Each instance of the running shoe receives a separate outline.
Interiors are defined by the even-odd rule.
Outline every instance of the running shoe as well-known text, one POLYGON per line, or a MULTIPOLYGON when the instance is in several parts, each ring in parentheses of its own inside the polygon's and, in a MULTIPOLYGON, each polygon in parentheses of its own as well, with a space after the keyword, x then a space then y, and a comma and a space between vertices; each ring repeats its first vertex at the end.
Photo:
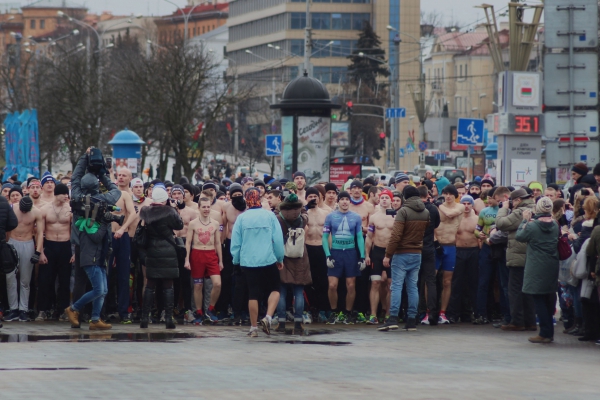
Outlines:
POLYGON ((256 328, 251 328, 249 332, 247 334, 248 337, 258 337, 258 329, 256 328))
POLYGON ((421 325, 430 325, 429 316, 429 314, 426 314, 424 318, 420 321, 421 325))
POLYGON ((19 319, 18 317, 19 322, 29 322, 30 320, 30 319, 26 311, 21 311, 19 314, 19 319))
POLYGON ((267 334, 268 335, 270 335, 270 319, 269 319, 266 317, 264 317, 264 318, 260 320, 260 322, 263 332, 267 334))
POLYGON ((308 312, 304 311, 302 315, 302 323, 306 325, 307 324, 312 324, 312 315, 308 312))
POLYGON ((358 323, 366 323, 367 321, 367 319, 364 314, 359 312, 356 316, 355 318, 355 322, 358 323))
POLYGON ((373 325, 378 325, 379 323, 377 317, 374 315, 370 315, 370 317, 366 322, 366 324, 373 325))
POLYGON ((289 322, 294 322, 294 317, 292 312, 288 311, 286 313, 286 321, 289 322))
POLYGON ((409 331, 415 331, 417 330, 416 323, 416 319, 414 318, 407 318, 407 321, 404 327, 404 330, 409 331))
POLYGON ((478 325, 483 325, 488 324, 491 322, 485 317, 477 317, 473 322, 473 324, 478 325))
POLYGON ((1 309, 0 312, 0 321, 4 321, 4 313, 1 309))
POLYGON ((69 319, 66 313, 63 312, 60 316, 59 319, 59 321, 64 322, 68 322, 69 320, 69 319))
POLYGON ((46 319, 46 313, 44 311, 40 311, 38 315, 35 319, 35 321, 45 321, 46 319))
MULTIPOLYGON (((278 328, 280 324, 279 318, 280 317, 276 316, 272 318, 271 323, 271 328, 274 329, 278 328)), ((285 325, 285 321, 284 320, 283 325, 285 325)))
POLYGON ((321 323, 327 323, 328 319, 325 312, 324 311, 320 311, 318 315, 318 322, 321 323))
POLYGON ((398 321, 397 317, 389 317, 387 322, 383 325, 377 328, 378 331, 383 331, 396 330, 400 327, 398 325, 398 321))
POLYGON ((217 316, 215 315, 213 311, 209 310, 206 312, 206 316, 209 321, 213 324, 216 324, 219 320, 217 316))
POLYGON ((326 324, 332 324, 330 325, 336 324, 337 321, 338 323, 338 316, 336 313, 332 312, 331 312, 329 317, 327 321, 326 320, 326 324))
POLYGON ((194 313, 190 310, 189 310, 185 312, 184 317, 184 324, 189 324, 193 323, 196 318, 195 319, 194 313))
POLYGON ((130 324, 134 323, 133 322, 129 314, 126 315, 120 318, 120 324, 126 325, 130 324))
POLYGON ((440 314, 438 320, 438 324, 450 324, 450 321, 447 319, 445 314, 440 314))
POLYGON ((352 313, 347 313, 349 314, 344 314, 345 318, 346 319, 342 322, 345 324, 356 324, 357 322, 357 317, 352 313))
POLYGON ((165 310, 162 310, 161 315, 159 321, 161 322, 165 322, 165 310))
POLYGON ((384 320, 383 318, 383 323, 386 324, 388 323, 390 316, 391 315, 385 315, 384 320))
POLYGON ((347 324, 348 317, 344 312, 340 311, 337 316, 337 318, 336 322, 338 323, 342 323, 347 324))

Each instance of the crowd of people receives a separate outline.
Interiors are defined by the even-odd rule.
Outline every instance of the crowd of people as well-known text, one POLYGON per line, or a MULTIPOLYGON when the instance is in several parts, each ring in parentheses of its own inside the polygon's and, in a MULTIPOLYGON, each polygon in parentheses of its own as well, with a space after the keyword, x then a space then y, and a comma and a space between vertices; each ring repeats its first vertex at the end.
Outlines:
POLYGON ((0 237, 13 247, 19 258, 18 268, 0 276, 0 305, 5 321, 69 321, 74 329, 89 321, 89 329, 111 329, 111 323, 131 324, 139 321, 141 329, 162 322, 170 330, 178 323, 201 325, 250 325, 249 336, 286 330, 287 322, 298 332, 311 323, 373 325, 379 331, 416 330, 418 325, 442 325, 458 323, 490 324, 504 332, 531 331, 530 343, 549 343, 554 340, 556 319, 560 314, 565 333, 600 344, 600 296, 597 260, 600 250, 599 206, 600 164, 590 173, 584 162, 572 166, 572 179, 563 187, 533 181, 522 187, 499 186, 489 175, 467 183, 436 179, 430 172, 417 183, 401 172, 388 182, 378 182, 374 177, 352 178, 341 188, 327 181, 308 186, 304 173, 297 171, 290 180, 264 176, 263 180, 245 176, 207 180, 193 186, 185 177, 177 184, 167 181, 144 182, 125 168, 95 176, 87 170, 85 154, 71 176, 56 180, 48 173, 41 177, 3 183, 0 199, 0 237), (107 202, 116 205, 111 214, 94 220, 71 209, 69 201, 89 192, 104 195, 107 202))

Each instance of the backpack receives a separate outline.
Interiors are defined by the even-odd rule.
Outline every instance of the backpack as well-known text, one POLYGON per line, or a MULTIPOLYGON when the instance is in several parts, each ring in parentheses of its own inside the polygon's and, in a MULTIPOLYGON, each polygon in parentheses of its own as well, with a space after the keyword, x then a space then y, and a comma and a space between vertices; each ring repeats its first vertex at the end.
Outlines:
MULTIPOLYGON (((288 229, 286 234, 287 238, 284 245, 284 253, 285 257, 292 258, 301 258, 304 256, 305 240, 305 231, 302 227, 296 228, 292 228, 290 225, 280 213, 280 217, 286 225, 288 229)), ((298 218, 302 220, 301 214, 298 218)))
POLYGON ((4 240, 0 240, 0 272, 7 274, 14 272, 19 264, 19 257, 17 252, 15 248, 12 244, 8 243, 4 240))

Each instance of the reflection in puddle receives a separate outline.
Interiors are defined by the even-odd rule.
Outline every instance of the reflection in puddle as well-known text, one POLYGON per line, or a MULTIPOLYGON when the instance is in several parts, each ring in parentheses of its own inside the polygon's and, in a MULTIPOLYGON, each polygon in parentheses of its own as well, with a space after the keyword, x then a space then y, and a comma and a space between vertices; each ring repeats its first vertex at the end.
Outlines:
POLYGON ((59 371, 66 370, 87 370, 90 368, 78 367, 32 367, 30 368, 0 368, 0 371, 26 371, 30 370, 35 371, 56 371, 61 370, 59 371))
POLYGON ((17 334, 0 334, 0 343, 5 342, 38 342, 47 341, 70 342, 96 342, 101 341, 124 342, 174 342, 178 339, 189 339, 203 337, 194 333, 183 333, 149 332, 147 333, 124 333, 102 334, 59 335, 39 335, 17 334))
POLYGON ((318 345, 335 346, 339 346, 350 345, 351 343, 352 342, 330 341, 317 341, 295 340, 287 340, 281 341, 275 340, 270 342, 271 343, 295 344, 307 344, 318 345))
POLYGON ((283 335, 292 335, 309 336, 322 335, 335 334, 340 332, 340 330, 330 329, 304 329, 300 331, 297 331, 293 329, 286 329, 285 332, 271 331, 278 334, 283 335))

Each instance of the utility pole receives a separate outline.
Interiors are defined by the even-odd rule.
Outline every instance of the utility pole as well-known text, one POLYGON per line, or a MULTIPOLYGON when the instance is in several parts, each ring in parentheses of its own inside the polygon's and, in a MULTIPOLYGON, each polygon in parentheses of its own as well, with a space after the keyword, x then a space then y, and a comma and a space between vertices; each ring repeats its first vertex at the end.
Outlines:
POLYGON ((234 150, 235 158, 236 164, 238 160, 239 146, 239 113, 237 97, 238 93, 238 75, 237 70, 234 76, 234 97, 235 101, 234 106, 234 150))
MULTIPOLYGON (((309 77, 312 77, 312 68, 310 68, 311 43, 311 30, 310 7, 310 0, 306 0, 306 13, 305 36, 304 41, 305 39, 304 48, 304 72, 306 72, 309 77)), ((302 74, 302 71, 299 72, 302 74)))

